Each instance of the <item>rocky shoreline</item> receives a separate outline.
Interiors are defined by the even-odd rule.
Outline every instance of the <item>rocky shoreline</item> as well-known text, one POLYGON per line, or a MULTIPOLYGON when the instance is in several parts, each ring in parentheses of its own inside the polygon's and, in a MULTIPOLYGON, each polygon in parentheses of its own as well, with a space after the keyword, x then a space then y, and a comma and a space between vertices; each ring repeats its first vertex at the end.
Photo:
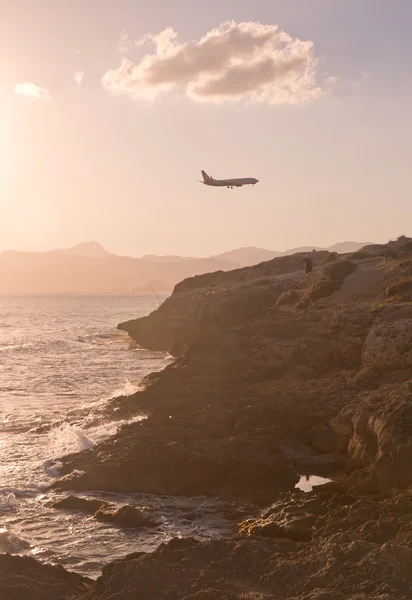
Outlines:
MULTIPOLYGON (((410 598, 412 552, 411 495, 412 475, 412 240, 403 237, 391 243, 344 256, 322 252, 314 253, 315 279, 309 289, 304 287, 301 255, 282 257, 253 267, 195 277, 179 284, 160 308, 147 317, 119 325, 141 346, 170 352, 176 360, 163 371, 146 378, 143 389, 132 396, 113 399, 107 410, 123 418, 144 414, 147 419, 122 427, 116 435, 92 450, 62 458, 61 476, 53 488, 60 490, 130 492, 194 496, 200 494, 226 498, 234 514, 233 537, 207 542, 177 538, 150 554, 138 553, 106 566, 97 582, 83 581, 79 590, 57 587, 55 595, 14 595, 0 577, 1 598, 104 600, 133 598, 202 599, 386 600, 410 598), (321 475, 336 480, 306 494, 294 488, 301 475, 321 475), (246 520, 236 508, 244 503, 254 506, 254 517, 246 520)), ((17 568, 18 557, 8 557, 8 569, 17 568)), ((116 514, 105 512, 100 518, 117 519, 116 514)), ((138 521, 142 517, 132 511, 127 514, 138 521)))

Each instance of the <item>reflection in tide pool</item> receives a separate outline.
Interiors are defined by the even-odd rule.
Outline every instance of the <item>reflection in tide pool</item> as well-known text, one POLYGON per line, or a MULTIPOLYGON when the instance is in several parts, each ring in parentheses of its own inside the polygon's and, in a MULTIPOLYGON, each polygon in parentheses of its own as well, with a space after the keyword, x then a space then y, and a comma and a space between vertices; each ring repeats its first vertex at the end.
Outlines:
POLYGON ((308 492, 312 491, 314 487, 324 485, 332 481, 331 479, 325 478, 319 476, 313 475, 302 475, 298 483, 294 486, 304 492, 308 492))

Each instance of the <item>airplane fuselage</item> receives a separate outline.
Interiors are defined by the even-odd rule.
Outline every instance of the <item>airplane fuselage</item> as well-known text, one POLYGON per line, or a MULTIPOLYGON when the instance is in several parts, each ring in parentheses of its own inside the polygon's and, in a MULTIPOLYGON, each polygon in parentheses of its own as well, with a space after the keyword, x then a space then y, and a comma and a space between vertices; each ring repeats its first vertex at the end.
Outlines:
POLYGON ((211 180, 210 182, 206 182, 205 181, 206 185, 210 185, 220 187, 241 187, 245 185, 254 185, 259 181, 254 178, 240 178, 238 179, 216 180, 211 180))
POLYGON ((238 178, 217 180, 212 177, 208 175, 202 170, 203 180, 203 184, 216 187, 225 187, 230 188, 237 187, 241 187, 245 185, 255 185, 259 181, 255 178, 238 178))

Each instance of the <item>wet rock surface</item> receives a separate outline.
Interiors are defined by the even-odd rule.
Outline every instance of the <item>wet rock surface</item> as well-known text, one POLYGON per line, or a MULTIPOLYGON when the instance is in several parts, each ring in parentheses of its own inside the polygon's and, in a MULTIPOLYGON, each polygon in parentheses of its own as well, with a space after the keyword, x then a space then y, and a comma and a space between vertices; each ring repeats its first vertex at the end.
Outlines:
POLYGON ((76 510, 83 511, 90 514, 94 514, 96 512, 101 509, 107 508, 111 505, 107 502, 93 498, 83 498, 71 495, 53 503, 52 507, 56 509, 65 510, 76 510))
MULTIPOLYGON (((138 552, 107 565, 98 579, 90 585, 88 581, 67 573, 67 579, 73 578, 69 595, 61 596, 61 586, 51 590, 45 586, 48 596, 4 596, 6 600, 17 598, 36 598, 91 600, 125 600, 129 598, 183 600, 195 598, 242 600, 246 598, 280 600, 306 600, 320 598, 347 600, 409 600, 412 583, 412 529, 410 516, 412 511, 412 490, 365 495, 348 493, 340 484, 332 483, 318 488, 308 494, 297 491, 280 495, 274 504, 262 511, 257 517, 239 523, 239 533, 225 539, 203 542, 190 538, 175 538, 152 553, 138 552)), ((38 565, 31 558, 29 570, 23 568, 24 578, 37 577, 37 582, 48 581, 50 567, 38 565)), ((65 571, 54 568, 54 576, 65 571)))
POLYGON ((113 523, 121 527, 132 528, 155 528, 163 522, 157 518, 146 509, 142 509, 128 505, 116 510, 105 510, 101 509, 96 512, 94 516, 98 521, 113 523))
POLYGON ((119 508, 113 503, 90 497, 86 498, 70 495, 52 504, 52 508, 60 510, 78 511, 82 511, 91 515, 98 521, 114 524, 119 527, 128 528, 155 528, 162 524, 162 519, 149 507, 143 507, 131 505, 124 505, 119 508))
POLYGON ((186 600, 190 598, 231 599, 239 600, 244 598, 281 600, 325 598, 347 600, 371 599, 402 600, 409 598, 412 581, 412 563, 411 528, 408 516, 412 507, 412 492, 393 493, 373 496, 352 496, 331 485, 310 494, 297 493, 285 494, 254 521, 239 524, 244 533, 227 539, 201 543, 193 539, 174 539, 150 555, 142 553, 127 557, 108 566, 90 591, 80 597, 85 600, 138 597, 143 599, 164 598, 172 600, 186 600))
POLYGON ((79 596, 90 587, 92 581, 77 574, 70 573, 60 566, 42 565, 32 558, 15 556, 6 554, 0 556, 0 599, 5 600, 63 600, 79 596))

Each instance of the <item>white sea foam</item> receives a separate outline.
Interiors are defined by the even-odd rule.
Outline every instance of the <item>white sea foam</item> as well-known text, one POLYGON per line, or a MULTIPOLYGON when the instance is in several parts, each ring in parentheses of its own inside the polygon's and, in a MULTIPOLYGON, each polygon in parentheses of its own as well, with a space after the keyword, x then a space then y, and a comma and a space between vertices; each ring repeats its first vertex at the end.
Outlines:
POLYGON ((84 432, 81 428, 75 425, 65 422, 57 428, 52 430, 49 434, 50 448, 51 457, 57 457, 89 449, 95 446, 96 442, 87 435, 84 432))
POLYGON ((98 426, 93 429, 93 437, 97 443, 101 442, 116 434, 121 427, 130 424, 139 422, 148 418, 144 415, 139 415, 131 419, 126 420, 112 421, 98 426))
POLYGON ((48 476, 52 478, 56 478, 60 477, 60 470, 62 467, 62 463, 53 459, 47 459, 43 464, 43 469, 44 471, 48 476))
POLYGON ((0 514, 2 503, 5 508, 9 507, 9 510, 18 509, 18 499, 23 498, 33 498, 48 487, 44 484, 29 482, 17 487, 4 487, 0 488, 0 514))
POLYGON ((18 502, 16 498, 15 493, 7 490, 7 491, 0 492, 0 514, 8 512, 12 512, 16 510, 18 506, 18 502))
POLYGON ((0 552, 3 553, 17 554, 29 548, 30 544, 25 540, 16 535, 3 526, 0 530, 0 552))
POLYGON ((126 380, 126 383, 122 386, 118 388, 110 395, 109 399, 111 399, 122 396, 130 396, 134 394, 140 390, 141 386, 133 383, 129 380, 126 380))
POLYGON ((45 461, 43 467, 45 472, 52 477, 58 477, 58 471, 61 467, 61 463, 56 463, 56 459, 71 453, 75 453, 94 448, 99 443, 116 434, 120 427, 146 419, 147 415, 138 415, 130 419, 118 420, 101 423, 93 426, 95 419, 95 415, 91 414, 89 418, 83 421, 83 428, 68 422, 63 423, 49 432, 49 454, 51 458, 45 461), (84 433, 87 428, 88 434, 84 433))
POLYGON ((125 383, 118 387, 113 392, 109 392, 103 396, 100 400, 93 400, 89 402, 85 402, 67 412, 67 416, 71 417, 74 416, 86 416, 90 414, 90 416, 96 415, 102 412, 106 409, 108 401, 112 400, 119 397, 131 396, 145 387, 141 384, 134 384, 131 380, 127 379, 125 383))

